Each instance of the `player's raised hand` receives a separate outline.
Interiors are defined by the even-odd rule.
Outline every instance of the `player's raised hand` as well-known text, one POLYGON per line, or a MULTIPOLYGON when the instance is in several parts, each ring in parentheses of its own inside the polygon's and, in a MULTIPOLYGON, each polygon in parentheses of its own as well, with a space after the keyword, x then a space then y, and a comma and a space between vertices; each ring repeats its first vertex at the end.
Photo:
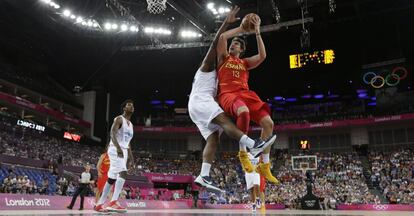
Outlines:
POLYGON ((231 11, 227 14, 227 16, 225 20, 225 22, 230 23, 236 22, 236 21, 240 20, 240 18, 235 16, 237 15, 236 14, 239 12, 240 8, 238 6, 234 6, 231 11))
POLYGON ((254 29, 256 33, 260 33, 260 29, 261 21, 260 17, 256 15, 257 16, 252 17, 252 21, 251 21, 254 25, 255 29, 254 29))

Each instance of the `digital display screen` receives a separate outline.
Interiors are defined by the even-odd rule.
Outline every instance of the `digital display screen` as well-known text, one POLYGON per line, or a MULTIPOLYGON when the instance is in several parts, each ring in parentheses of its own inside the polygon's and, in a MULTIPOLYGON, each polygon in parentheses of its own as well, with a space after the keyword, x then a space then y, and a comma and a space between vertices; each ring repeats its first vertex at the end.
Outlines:
POLYGON ((33 123, 23 120, 17 120, 17 125, 24 127, 30 128, 36 130, 43 132, 45 131, 45 126, 40 125, 33 123))
POLYGON ((63 137, 66 139, 71 140, 76 142, 80 142, 81 137, 80 135, 67 132, 65 132, 63 137))
POLYGON ((334 50, 330 49, 331 50, 316 51, 309 53, 296 54, 292 55, 289 56, 290 65, 290 69, 301 68, 307 65, 316 64, 331 64, 333 63, 335 58, 335 54, 334 50))
POLYGON ((308 140, 301 140, 300 143, 300 149, 303 150, 309 150, 310 148, 310 144, 308 140))

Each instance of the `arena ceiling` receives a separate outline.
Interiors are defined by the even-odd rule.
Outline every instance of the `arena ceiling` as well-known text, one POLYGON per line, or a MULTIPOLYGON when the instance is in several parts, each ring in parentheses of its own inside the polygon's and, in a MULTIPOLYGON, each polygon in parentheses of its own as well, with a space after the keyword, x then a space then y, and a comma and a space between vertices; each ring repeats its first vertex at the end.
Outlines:
MULTIPOLYGON (((185 107, 194 74, 206 51, 206 47, 180 48, 162 48, 164 44, 182 44, 186 42, 207 42, 220 24, 207 7, 208 3, 213 2, 218 6, 240 5, 240 16, 253 12, 259 14, 264 26, 301 19, 301 8, 299 2, 291 0, 168 0, 166 11, 156 16, 147 12, 147 1, 141 0, 55 0, 62 7, 57 10, 46 6, 39 0, 5 0, 0 3, 0 22, 2 30, 0 34, 1 47, 5 53, 13 58, 23 59, 27 56, 47 65, 49 75, 70 90, 75 86, 81 86, 84 90, 95 89, 101 92, 109 92, 116 98, 132 97, 144 107, 152 100, 175 100, 177 107, 185 107), (104 22, 131 21, 139 22, 144 27, 149 25, 165 27, 171 30, 172 35, 155 37, 147 35, 142 28, 135 34, 112 33, 104 30, 104 22), (66 7, 72 12, 98 21, 101 26, 101 31, 92 31, 72 22, 61 14, 66 7), (203 36, 190 40, 183 40, 178 33, 183 29, 193 29, 203 36), (114 2, 118 3, 128 10, 127 14, 118 8, 114 2), (148 50, 144 47, 157 45, 161 48, 148 50), (126 51, 125 47, 135 47, 135 50, 126 51)), ((314 21, 305 24, 310 33, 310 48, 302 48, 300 44, 302 25, 293 25, 263 34, 268 56, 265 62, 251 73, 250 86, 264 99, 272 99, 275 95, 292 96, 330 92, 340 94, 350 94, 363 87, 361 65, 393 59, 405 58, 405 65, 412 68, 414 47, 412 21, 414 17, 414 1, 407 0, 307 0, 307 17, 311 17, 314 21), (331 65, 319 65, 297 70, 289 70, 289 54, 299 53, 334 48, 336 55, 335 63, 331 65), (330 2, 335 4, 335 11, 330 11, 330 2)), ((248 37, 248 47, 247 55, 255 53, 255 42, 253 37, 248 37)))

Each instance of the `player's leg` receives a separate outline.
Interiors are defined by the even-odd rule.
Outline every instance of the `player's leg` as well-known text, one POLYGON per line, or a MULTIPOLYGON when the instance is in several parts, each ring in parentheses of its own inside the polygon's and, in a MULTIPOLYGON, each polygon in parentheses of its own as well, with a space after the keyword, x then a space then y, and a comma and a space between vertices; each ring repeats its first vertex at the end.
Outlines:
POLYGON ((203 160, 200 174, 195 180, 195 182, 198 186, 205 187, 216 192, 222 192, 218 187, 213 186, 213 183, 209 175, 211 167, 212 162, 213 162, 219 140, 219 136, 220 126, 216 124, 213 124, 213 119, 220 114, 224 112, 216 102, 213 97, 209 98, 205 100, 200 100, 195 97, 194 98, 190 97, 188 108, 189 108, 189 114, 191 119, 197 126, 201 134, 206 141, 206 145, 203 151, 203 160))
POLYGON ((245 134, 248 134, 250 123, 250 115, 249 110, 247 106, 244 101, 240 99, 236 99, 234 102, 232 107, 233 111, 233 112, 236 116, 236 124, 239 129, 245 134))
POLYGON ((95 197, 95 203, 97 203, 100 197, 101 193, 102 192, 98 189, 100 188, 96 188, 95 197))
POLYGON ((112 187, 115 183, 117 181, 117 177, 122 168, 121 165, 121 161, 117 154, 116 149, 113 145, 108 148, 108 154, 110 161, 110 163, 108 173, 108 178, 104 186, 100 197, 94 209, 96 211, 100 212, 104 212, 108 211, 103 207, 103 205, 106 201, 108 194, 109 194, 112 187))
POLYGON ((99 177, 98 178, 96 190, 95 197, 95 203, 98 203, 100 197, 102 193, 104 187, 107 181, 107 174, 103 174, 99 177))
MULTIPOLYGON (((262 127, 261 136, 262 139, 266 139, 268 137, 272 136, 274 128, 274 124, 272 119, 271 119, 269 115, 267 115, 261 119, 260 122, 260 126, 262 127)), ((271 148, 271 146, 267 146, 269 147, 265 148, 262 154, 263 159, 263 163, 268 163, 269 161, 269 156, 271 148)))
POLYGON ((125 171, 121 171, 123 172, 120 172, 117 178, 115 183, 114 190, 111 200, 111 202, 116 201, 118 201, 120 194, 120 193, 122 190, 124 184, 126 180, 127 172, 125 171))
POLYGON ((254 186, 250 189, 251 203, 252 207, 252 211, 256 211, 257 207, 256 202, 256 193, 255 186, 254 186))
POLYGON ((265 177, 260 175, 260 199, 262 206, 261 204, 261 209, 264 210, 265 208, 265 195, 266 185, 266 181, 265 177))
MULTIPOLYGON (((237 128, 229 117, 223 112, 216 116, 212 121, 214 123, 222 127, 225 134, 229 136, 231 138, 237 140, 241 140, 242 137, 246 135, 243 132, 237 128)), ((245 143, 252 146, 254 145, 254 140, 250 140, 249 139, 250 143, 245 143)))
POLYGON ((203 154, 203 160, 200 174, 195 180, 195 182, 198 186, 205 187, 216 192, 220 192, 221 191, 218 187, 214 186, 211 178, 209 174, 210 172, 211 167, 217 148, 219 140, 219 130, 217 130, 207 137, 206 142, 206 146, 204 147, 203 154))
POLYGON ((114 190, 114 188, 113 186, 107 196, 108 199, 112 199, 113 194, 114 190))
MULTIPOLYGON (((270 108, 266 105, 257 106, 256 103, 262 103, 262 101, 258 98, 254 98, 256 99, 252 101, 254 102, 249 103, 249 107, 252 107, 253 110, 250 114, 253 121, 261 126, 262 129, 261 134, 261 139, 267 139, 270 137, 272 137, 274 129, 274 125, 273 121, 270 116, 270 108)), ((264 155, 265 164, 268 160, 271 147, 272 146, 268 146, 262 153, 262 158, 264 155)), ((257 155, 254 156, 257 157, 257 155)))
POLYGON ((103 206, 112 187, 116 181, 116 177, 113 177, 115 176, 109 174, 111 171, 111 167, 110 170, 108 173, 108 178, 106 182, 100 195, 99 199, 94 208, 95 211, 102 212, 107 212, 107 211, 103 206))
MULTIPOLYGON (((219 131, 216 131, 210 135, 207 139, 206 141, 206 145, 203 151, 203 163, 207 163, 211 165, 214 159, 218 144, 219 140, 219 131)), ((207 170, 206 168, 204 174, 209 175, 210 167, 209 166, 207 170)), ((202 171, 203 173, 203 170, 202 171)))
POLYGON ((123 207, 122 207, 118 201, 119 197, 125 183, 126 179, 127 172, 125 171, 121 171, 117 177, 114 187, 114 191, 110 202, 107 208, 110 211, 120 212, 124 212, 127 210, 123 207))
POLYGON ((261 207, 260 196, 260 176, 259 174, 255 172, 254 175, 254 184, 253 188, 254 192, 254 198, 253 203, 255 204, 256 208, 260 208, 261 207))
POLYGON ((260 187, 259 185, 255 185, 254 189, 255 191, 255 201, 257 208, 261 208, 260 193, 260 187))
MULTIPOLYGON (((192 100, 190 98, 189 107, 189 112, 190 116, 193 121, 199 128, 201 133, 205 128, 212 129, 211 123, 213 123, 220 126, 229 137, 238 140, 240 143, 240 148, 244 148, 244 152, 247 146, 251 148, 255 145, 254 140, 248 138, 243 131, 239 130, 233 123, 230 118, 227 117, 222 109, 213 98, 207 102, 195 103, 196 99, 192 100), (200 123, 207 122, 204 124, 200 123)), ((229 113, 233 113, 233 102, 229 102, 224 104, 224 109, 229 113)), ((206 140, 207 135, 203 135, 206 140)))
POLYGON ((240 152, 241 151, 246 151, 246 147, 250 149, 255 149, 255 150, 260 152, 269 145, 271 145, 274 141, 275 140, 271 137, 265 140, 261 140, 261 139, 254 140, 249 137, 240 130, 225 113, 221 113, 215 117, 212 122, 218 125, 223 128, 224 133, 230 137, 231 138, 239 141, 240 152))
POLYGON ((274 141, 276 137, 272 137, 264 141, 260 139, 256 140, 256 141, 252 139, 246 135, 240 130, 234 124, 229 117, 223 113, 221 113, 215 117, 212 122, 222 127, 224 131, 229 137, 234 139, 239 140, 239 158, 243 168, 247 172, 252 172, 254 168, 251 164, 250 160, 248 158, 246 147, 259 153, 268 146, 270 146, 274 141))
POLYGON ((121 192, 123 188, 124 184, 126 180, 127 172, 128 151, 128 149, 123 149, 123 158, 118 158, 119 170, 118 168, 119 173, 116 177, 116 183, 115 181, 114 191, 110 202, 107 208, 110 211, 121 212, 125 212, 127 208, 122 207, 118 201, 121 192))
MULTIPOLYGON (((207 99, 206 101, 199 101, 195 98, 190 98, 189 105, 189 113, 192 120, 197 126, 199 128, 200 132, 207 142, 207 149, 205 149, 208 158, 210 148, 215 145, 209 143, 218 143, 218 137, 216 142, 214 137, 209 137, 214 132, 222 128, 226 134, 235 139, 239 141, 240 146, 242 146, 246 150, 246 146, 262 151, 267 145, 272 144, 274 140, 270 139, 265 141, 259 140, 255 141, 251 139, 242 133, 232 122, 224 113, 223 109, 219 106, 212 96, 211 99, 207 99)), ((249 172, 253 172, 253 168, 250 163, 245 150, 244 153, 246 160, 250 165, 246 170, 249 172)), ((231 110, 231 105, 229 102, 228 109, 231 110)), ((217 137, 219 136, 213 135, 217 137)))
POLYGON ((252 206, 252 209, 256 209, 254 207, 254 199, 255 201, 254 196, 255 196, 254 193, 254 173, 247 173, 246 171, 245 176, 246 188, 250 193, 250 202, 252 206))
MULTIPOLYGON (((262 139, 268 137, 272 136, 274 127, 273 129, 274 124, 272 119, 269 114, 268 110, 263 106, 261 109, 252 113, 252 119, 262 127, 262 131, 261 135, 262 139)), ((275 178, 270 170, 270 152, 271 146, 268 146, 263 150, 262 155, 262 163, 261 163, 256 167, 256 171, 260 174, 264 176, 268 181, 273 183, 275 184, 279 184, 279 181, 275 178)))

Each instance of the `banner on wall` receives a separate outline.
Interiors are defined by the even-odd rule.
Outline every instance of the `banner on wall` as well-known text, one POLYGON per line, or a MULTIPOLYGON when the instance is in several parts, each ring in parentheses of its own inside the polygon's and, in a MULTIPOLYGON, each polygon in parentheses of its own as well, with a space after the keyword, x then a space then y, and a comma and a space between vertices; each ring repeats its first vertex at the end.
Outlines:
MULTIPOLYGON (((14 194, 0 194, 0 209, 3 210, 65 210, 67 205, 71 202, 72 197, 64 196, 56 196, 36 195, 14 194)), ((168 201, 144 200, 120 200, 121 205, 129 209, 187 209, 191 208, 192 204, 192 200, 168 201)), ((85 197, 84 208, 87 209, 93 209, 95 202, 94 197, 85 197)), ((75 210, 79 204, 79 199, 74 206, 75 210)))
POLYGON ((193 176, 189 175, 173 175, 158 173, 144 173, 143 175, 147 177, 151 182, 160 182, 179 183, 190 183, 190 185, 193 181, 193 176))
POLYGON ((343 204, 337 206, 337 210, 354 210, 381 211, 414 211, 414 205, 391 204, 371 204, 351 205, 347 205, 343 204))
MULTIPOLYGON (((414 113, 409 113, 406 114, 387 116, 356 119, 340 120, 324 122, 316 123, 289 124, 279 125, 275 125, 274 129, 277 131, 304 130, 302 129, 328 128, 337 128, 344 127, 357 126, 370 125, 379 123, 394 122, 410 120, 414 120, 414 113)), ((172 133, 198 133, 198 129, 194 127, 147 127, 137 126, 133 129, 137 132, 159 132, 172 133)), ((259 127, 251 127, 251 131, 259 131, 262 129, 259 127)))

